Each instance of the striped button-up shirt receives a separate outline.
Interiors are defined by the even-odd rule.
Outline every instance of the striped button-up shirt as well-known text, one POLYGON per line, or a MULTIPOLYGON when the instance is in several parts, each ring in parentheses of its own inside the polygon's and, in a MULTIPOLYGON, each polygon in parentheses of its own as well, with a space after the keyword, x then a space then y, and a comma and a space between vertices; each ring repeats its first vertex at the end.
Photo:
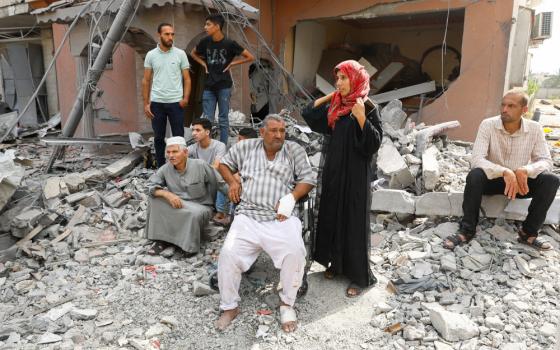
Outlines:
POLYGON ((501 177, 506 169, 516 170, 523 167, 530 178, 535 178, 544 171, 552 169, 552 161, 550 153, 541 125, 534 121, 522 118, 521 128, 512 134, 508 133, 504 128, 500 116, 496 116, 481 121, 472 152, 471 163, 471 168, 481 168, 490 180, 501 177))
MULTIPOLYGON (((221 161, 234 172, 240 172, 242 183, 241 203, 236 207, 236 213, 243 214, 259 222, 275 220, 276 214, 276 205, 283 196, 292 192, 298 182, 316 185, 316 179, 304 149, 296 143, 291 141, 285 141, 282 147, 277 153, 274 160, 269 161, 266 156, 262 139, 250 139, 235 144, 221 161)), ((296 210, 293 215, 297 215, 296 210)))

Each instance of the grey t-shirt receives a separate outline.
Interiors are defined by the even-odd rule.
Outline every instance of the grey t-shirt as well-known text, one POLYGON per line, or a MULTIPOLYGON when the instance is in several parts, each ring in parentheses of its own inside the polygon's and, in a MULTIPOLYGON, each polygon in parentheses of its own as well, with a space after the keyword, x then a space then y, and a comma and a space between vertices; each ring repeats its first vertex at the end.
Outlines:
POLYGON ((197 143, 188 146, 188 154, 189 158, 205 160, 204 161, 209 164, 212 165, 216 159, 221 160, 226 153, 226 148, 225 144, 217 140, 212 139, 209 146, 207 148, 203 148, 197 143))

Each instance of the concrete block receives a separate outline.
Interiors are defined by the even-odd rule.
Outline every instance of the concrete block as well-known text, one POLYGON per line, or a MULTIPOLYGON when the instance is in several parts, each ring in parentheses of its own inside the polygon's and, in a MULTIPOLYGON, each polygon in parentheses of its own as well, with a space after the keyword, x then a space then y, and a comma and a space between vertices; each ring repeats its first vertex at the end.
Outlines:
POLYGON ((57 176, 53 177, 51 177, 46 180, 43 186, 43 193, 44 199, 48 200, 52 199, 57 198, 62 194, 61 186, 62 178, 57 176))
POLYGON ((79 174, 84 180, 86 182, 100 182, 105 180, 106 176, 106 175, 103 171, 98 169, 93 168, 85 171, 79 174))
POLYGON ((414 184, 415 182, 415 177, 413 176, 411 171, 407 168, 399 172, 392 175, 391 174, 391 178, 389 182, 389 187, 392 189, 404 189, 414 184))
MULTIPOLYGON (((506 208, 504 209, 506 216, 506 218, 514 220, 524 220, 528 213, 528 208, 532 199, 517 199, 508 202, 506 208)), ((545 220, 545 224, 556 224, 560 223, 560 197, 556 197, 548 211, 545 220)))
POLYGON ((68 189, 69 193, 75 193, 81 191, 85 188, 85 182, 84 178, 77 174, 69 174, 65 176, 62 179, 66 185, 68 189))
POLYGON ((415 179, 412 175, 404 159, 400 154, 395 146, 389 141, 385 141, 380 148, 378 152, 377 163, 378 168, 386 175, 391 176, 390 187, 394 189, 402 189, 414 184, 415 179))
POLYGON ((416 198, 416 215, 423 216, 421 215, 432 216, 462 216, 463 214, 462 210, 463 194, 454 192, 450 193, 446 192, 430 192, 416 198))
POLYGON ((388 124, 395 130, 402 129, 403 124, 407 117, 407 115, 402 109, 402 103, 399 99, 394 99, 387 104, 381 111, 381 118, 382 122, 388 124))
POLYGON ((140 149, 132 152, 126 155, 126 156, 104 168, 104 172, 111 177, 115 177, 123 175, 131 171, 135 166, 141 162, 143 158, 144 150, 140 149))
POLYGON ((384 190, 379 190, 372 193, 372 199, 371 210, 375 211, 394 212, 396 213, 415 214, 415 199, 413 195, 405 191, 400 190, 396 190, 382 189, 384 190))
POLYGON ((505 217, 505 213, 504 211, 507 205, 509 200, 505 196, 501 195, 494 195, 488 196, 484 195, 482 199, 481 205, 481 209, 485 217, 494 218, 505 217))
POLYGON ((422 153, 422 175, 425 189, 430 191, 434 190, 439 181, 439 177, 440 173, 439 168, 439 164, 437 160, 437 156, 439 152, 437 148, 433 145, 422 153))
POLYGON ((423 216, 421 215, 432 216, 451 216, 452 211, 451 208, 451 203, 449 199, 449 193, 445 192, 429 192, 417 197, 416 204, 416 215, 423 216))
POLYGON ((460 314, 447 311, 442 308, 434 308, 430 310, 430 319, 434 327, 438 332, 446 341, 453 342, 471 339, 479 335, 479 330, 477 325, 467 316, 463 314, 460 314))
POLYGON ((378 168, 386 175, 391 175, 399 172, 407 168, 407 165, 395 146, 389 141, 385 141, 378 150, 377 163, 378 168))

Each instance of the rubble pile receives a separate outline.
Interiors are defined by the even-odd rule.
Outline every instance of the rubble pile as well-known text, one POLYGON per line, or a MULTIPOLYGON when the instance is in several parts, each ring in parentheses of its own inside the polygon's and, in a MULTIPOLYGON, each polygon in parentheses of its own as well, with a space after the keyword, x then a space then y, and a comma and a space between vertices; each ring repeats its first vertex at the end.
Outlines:
MULTIPOLYGON (((557 341, 558 326, 560 319, 557 296, 560 291, 560 283, 557 277, 560 270, 560 262, 557 251, 541 252, 516 242, 516 227, 504 220, 494 220, 484 219, 480 224, 481 230, 469 244, 450 251, 442 247, 442 239, 457 231, 459 223, 430 221, 425 218, 418 218, 406 227, 398 223, 394 215, 379 214, 372 226, 372 250, 371 261, 376 271, 389 279, 387 289, 393 296, 376 304, 371 326, 403 335, 399 338, 386 333, 384 342, 376 343, 382 348, 411 349, 416 348, 454 349, 537 349, 552 348, 557 341)), ((560 234, 550 226, 545 226, 543 235, 557 250, 560 245, 560 234)))
POLYGON ((405 189, 417 195, 431 191, 441 192, 462 191, 470 167, 468 155, 473 145, 463 142, 447 142, 445 135, 441 135, 446 131, 460 126, 459 122, 449 122, 431 126, 427 126, 422 123, 417 125, 413 124, 402 109, 402 103, 398 100, 392 100, 381 111, 384 134, 383 140, 376 159, 379 179, 375 185, 376 189, 388 188, 393 189, 405 189))
MULTIPOLYGON (((156 256, 146 254, 151 243, 142 237, 148 206, 145 182, 153 171, 137 165, 146 160, 142 149, 87 157, 82 150, 69 147, 66 162, 58 165, 56 174, 44 175, 42 171, 50 153, 42 145, 31 142, 19 144, 16 151, 5 151, 0 158, 0 168, 6 176, 0 180, 0 198, 8 197, 0 210, 0 349, 73 349, 108 348, 139 349, 236 348, 266 349, 289 348, 434 349, 541 349, 554 347, 560 318, 556 295, 560 292, 558 251, 560 239, 556 226, 545 226, 543 235, 556 247, 554 251, 542 253, 515 242, 516 223, 505 219, 520 219, 525 208, 490 197, 483 200, 486 217, 480 222, 481 230, 471 244, 449 251, 440 246, 443 239, 457 230, 458 224, 442 217, 461 215, 463 179, 468 171, 469 143, 449 142, 436 134, 451 126, 411 126, 397 101, 386 106, 382 112, 386 134, 376 162, 381 177, 374 185, 371 221, 371 267, 380 282, 357 299, 344 298, 345 282, 324 280, 321 266, 313 264, 309 277, 309 293, 296 303, 301 326, 295 334, 283 334, 276 317, 278 274, 269 258, 263 255, 244 277, 240 291, 242 312, 225 334, 212 327, 219 314, 219 296, 209 285, 226 231, 214 224, 205 229, 200 254, 187 258, 179 250, 156 256)), ((315 169, 321 161, 322 138, 289 118, 287 137, 304 146, 315 169)))

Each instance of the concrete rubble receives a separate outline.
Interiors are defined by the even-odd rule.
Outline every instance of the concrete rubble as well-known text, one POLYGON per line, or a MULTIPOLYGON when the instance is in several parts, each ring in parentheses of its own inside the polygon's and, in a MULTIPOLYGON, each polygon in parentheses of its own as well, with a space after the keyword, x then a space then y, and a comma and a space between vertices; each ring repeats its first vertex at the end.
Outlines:
MULTIPOLYGON (((357 299, 347 299, 342 295, 347 282, 324 280, 321 266, 313 264, 309 277, 309 293, 295 304, 301 327, 292 335, 282 333, 276 315, 278 274, 269 258, 261 254, 253 269, 241 280, 242 312, 228 332, 220 333, 212 326, 219 314, 219 297, 208 279, 217 267, 217 257, 227 231, 212 224, 205 229, 200 253, 188 258, 178 249, 159 256, 146 255, 151 243, 143 237, 147 208, 146 179, 154 172, 142 166, 142 149, 84 158, 79 148, 68 148, 66 161, 49 176, 39 171, 49 156, 45 146, 31 142, 19 144, 14 155, 31 160, 30 165, 14 164, 21 179, 0 213, 0 348, 15 349, 51 348, 56 349, 183 349, 230 348, 265 349, 343 348, 372 349, 552 349, 558 342, 560 318, 557 296, 560 291, 560 259, 557 251, 542 253, 516 242, 517 221, 526 214, 526 200, 508 201, 499 196, 485 198, 479 232, 470 244, 448 252, 441 245, 443 239, 458 230, 457 218, 462 215, 462 190, 468 168, 469 144, 448 142, 430 128, 423 153, 416 154, 417 134, 428 127, 421 125, 411 126, 395 101, 383 109, 383 122, 389 130, 377 158, 378 180, 372 188, 370 266, 380 282, 357 299)), ((288 123, 288 138, 303 145, 316 169, 321 162, 321 139, 303 127, 288 123)), ((553 209, 542 235, 559 248, 558 216, 553 209)))

